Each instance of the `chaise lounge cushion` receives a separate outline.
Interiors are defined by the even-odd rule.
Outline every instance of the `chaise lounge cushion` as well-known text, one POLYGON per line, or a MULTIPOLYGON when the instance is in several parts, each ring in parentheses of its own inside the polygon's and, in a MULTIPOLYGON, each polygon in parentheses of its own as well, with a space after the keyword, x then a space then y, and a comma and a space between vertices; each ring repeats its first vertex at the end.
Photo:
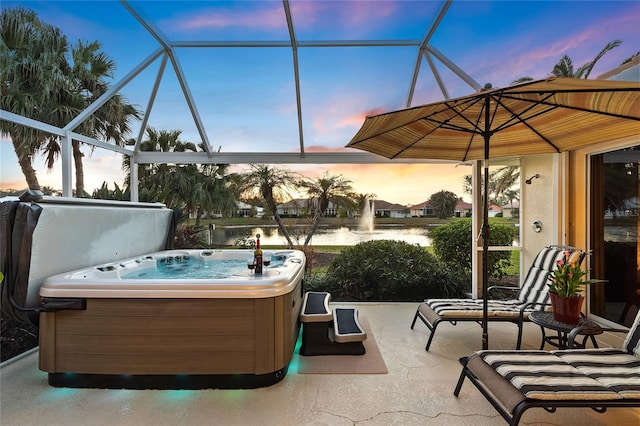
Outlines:
POLYGON ((615 349, 590 349, 586 350, 578 350, 556 351, 553 353, 575 368, 583 374, 595 380, 599 383, 618 394, 622 399, 640 399, 640 358, 621 350, 615 349))
POLYGON ((454 392, 454 396, 459 396, 463 381, 468 378, 506 421, 513 426, 518 425, 524 412, 532 408, 540 407, 551 413, 561 407, 588 407, 601 414, 609 408, 640 408, 640 359, 636 352, 640 330, 640 311, 630 331, 604 327, 607 332, 627 332, 622 350, 613 348, 547 351, 482 350, 460 359, 463 368, 454 392))
POLYGON ((619 398, 616 393, 607 389, 592 378, 588 377, 550 352, 542 351, 481 351, 477 353, 481 359, 499 374, 506 379, 526 397, 532 399, 615 399, 619 398))
POLYGON ((636 357, 640 359, 640 312, 639 312, 630 328, 630 330, 626 336, 622 348, 629 353, 633 353, 636 357))
MULTIPOLYGON (((638 399, 640 395, 640 359, 619 349, 591 349, 587 350, 557 351, 479 351, 471 358, 479 358, 492 370, 508 381, 527 398, 541 400, 597 400, 638 399)), ((475 374, 479 361, 472 363, 470 358, 469 367, 475 374)))
MULTIPOLYGON (((525 318, 527 318, 529 312, 540 309, 541 305, 548 303, 548 288, 547 283, 550 272, 555 269, 557 261, 563 256, 564 250, 556 246, 551 246, 542 250, 535 258, 524 280, 517 299, 497 300, 488 300, 488 316, 493 317, 518 317, 520 311, 525 305, 530 304, 526 309, 525 318)), ((449 317, 467 317, 474 318, 481 317, 483 308, 483 299, 427 299, 424 303, 440 316, 444 318, 449 317)))
MULTIPOLYGON (((453 317, 460 318, 458 317, 481 318, 483 307, 483 303, 482 299, 428 299, 423 306, 427 306, 442 318, 453 317)), ((509 299, 505 300, 487 300, 488 317, 518 317, 520 311, 524 305, 517 299, 509 299)), ((525 318, 527 318, 529 313, 540 308, 533 306, 526 309, 525 318)))
MULTIPOLYGON (((491 299, 487 300, 487 321, 507 321, 516 323, 518 327, 518 335, 515 348, 520 349, 524 321, 528 321, 530 313, 536 310, 551 309, 548 303, 549 295, 547 283, 550 273, 555 270, 558 260, 562 259, 566 251, 580 253, 580 258, 585 253, 573 247, 552 245, 544 248, 538 253, 525 277, 521 287, 512 287, 508 289, 514 292, 518 292, 518 297, 505 300, 499 300, 491 299)), ((419 304, 411 325, 412 330, 418 318, 431 330, 425 349, 429 350, 432 341, 437 327, 440 322, 447 321, 454 325, 458 322, 467 321, 474 321, 479 322, 484 319, 484 301, 480 299, 428 299, 419 304)), ((487 289, 497 288, 505 290, 505 287, 498 286, 487 289)))

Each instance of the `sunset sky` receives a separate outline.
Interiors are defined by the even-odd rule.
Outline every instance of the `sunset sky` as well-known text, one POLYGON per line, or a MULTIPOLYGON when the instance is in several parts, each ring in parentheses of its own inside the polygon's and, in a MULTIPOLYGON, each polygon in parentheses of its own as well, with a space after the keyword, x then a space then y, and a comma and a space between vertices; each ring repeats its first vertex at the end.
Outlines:
MULTIPOLYGON (((576 68, 593 59, 608 42, 619 39, 623 44, 605 55, 592 72, 590 79, 614 68, 640 50, 640 1, 453 1, 429 43, 479 83, 503 88, 519 77, 545 78, 563 55, 569 55, 576 68)), ((208 48, 175 49, 213 149, 225 152, 298 152, 299 144, 291 48, 208 48)), ((358 130, 366 115, 404 108, 417 54, 417 47, 382 47, 302 48, 298 48, 305 152, 340 152, 358 130)), ((443 4, 438 1, 290 1, 297 41, 328 40, 421 40, 443 4)), ((290 41, 281 1, 139 1, 130 3, 155 23, 170 41, 290 41)), ((35 11, 42 20, 59 27, 69 40, 98 40, 117 64, 116 83, 160 46, 119 1, 2 1, 2 9, 21 5, 35 11)), ((443 188, 469 200, 469 195, 462 192, 462 177, 471 172, 468 166, 434 164, 350 165, 282 165, 311 177, 327 172, 349 178, 357 192, 377 194, 377 198, 405 205, 418 204, 443 188)), ((182 130, 182 141, 201 142, 173 70, 169 64, 148 122, 155 129, 182 130)), ((85 183, 89 191, 105 182, 123 185, 122 155, 97 150, 91 153, 86 149, 85 183)), ((4 135, 0 143, 0 188, 27 188, 10 140, 4 135)), ((146 109, 161 62, 157 60, 120 92, 141 110, 146 109)), ((445 99, 426 61, 422 59, 412 106, 445 99)), ((450 98, 472 94, 473 89, 436 61, 450 98)), ((59 166, 48 172, 39 157, 35 165, 41 185, 62 188, 59 166)), ((138 126, 130 137, 137 137, 138 126)))

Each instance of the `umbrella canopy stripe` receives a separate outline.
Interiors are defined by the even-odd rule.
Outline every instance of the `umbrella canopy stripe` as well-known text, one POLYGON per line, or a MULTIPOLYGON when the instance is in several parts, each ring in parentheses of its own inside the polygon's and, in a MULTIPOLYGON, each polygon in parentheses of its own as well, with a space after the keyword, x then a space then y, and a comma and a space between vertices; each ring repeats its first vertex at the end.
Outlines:
MULTIPOLYGON (((464 97, 368 117, 360 129, 347 146, 378 154, 388 158, 427 159, 468 161, 569 151, 604 141, 636 136, 640 137, 640 83, 603 80, 588 80, 557 77, 525 83, 501 89, 490 89, 464 97)), ((482 269, 483 321, 482 349, 488 349, 487 305, 489 224, 488 219, 488 162, 485 160, 483 191, 483 222, 481 234, 483 249, 482 269)))
MULTIPOLYGON (((551 153, 568 150, 573 150, 582 146, 633 134, 640 134, 640 122, 583 112, 569 115, 557 109, 536 118, 529 119, 526 126, 512 125, 491 136, 491 149, 492 157, 501 157, 533 154, 538 153, 551 153), (587 130, 582 124, 586 122, 591 123, 587 130), (544 125, 544 130, 538 131, 539 127, 544 125)), ((465 161, 484 158, 484 140, 482 134, 471 130, 459 131, 444 128, 436 129, 436 124, 427 120, 419 120, 390 132, 381 134, 371 141, 358 144, 360 149, 375 148, 375 153, 390 158, 424 158, 465 161), (438 136, 428 137, 438 131, 438 136)))
POLYGON ((640 133, 640 84, 633 82, 553 78, 500 89, 495 89, 460 98, 368 117, 362 127, 347 146, 372 152, 388 158, 423 158, 464 161, 484 159, 484 107, 488 96, 491 110, 490 117, 491 157, 500 157, 559 152, 599 142, 640 133))

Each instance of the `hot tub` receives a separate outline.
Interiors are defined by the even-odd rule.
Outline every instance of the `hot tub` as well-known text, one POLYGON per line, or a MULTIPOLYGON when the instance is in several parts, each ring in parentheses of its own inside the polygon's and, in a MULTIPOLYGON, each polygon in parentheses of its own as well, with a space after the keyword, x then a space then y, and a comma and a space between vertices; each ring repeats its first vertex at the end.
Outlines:
POLYGON ((249 271, 246 261, 252 252, 248 250, 169 250, 134 257, 48 277, 39 290, 45 310, 40 313, 40 369, 49 373, 49 383, 54 386, 124 388, 250 388, 274 384, 284 377, 292 357, 299 330, 298 317, 302 299, 305 256, 300 250, 265 251, 265 255, 271 255, 273 264, 260 275, 249 271))

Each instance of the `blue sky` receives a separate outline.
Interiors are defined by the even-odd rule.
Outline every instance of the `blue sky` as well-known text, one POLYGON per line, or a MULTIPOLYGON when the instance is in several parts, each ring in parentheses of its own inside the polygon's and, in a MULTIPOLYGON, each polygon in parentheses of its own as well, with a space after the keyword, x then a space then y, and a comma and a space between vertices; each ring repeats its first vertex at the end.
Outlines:
MULTIPOLYGON (((590 61, 608 42, 620 38, 622 45, 605 55, 593 71, 591 78, 618 66, 622 61, 640 50, 640 1, 454 1, 429 43, 479 83, 505 86, 518 77, 545 78, 564 53, 570 56, 576 67, 590 61)), ((291 50, 286 48, 175 49, 213 148, 228 152, 258 151, 291 152, 299 149, 291 50)), ((299 53, 305 151, 342 151, 368 114, 404 108, 417 53, 416 47, 370 47, 324 48, 299 48, 299 53)), ((339 40, 421 39, 443 3, 431 1, 289 1, 298 41, 339 40)), ((281 1, 138 1, 133 4, 172 40, 286 41, 289 37, 281 1)), ((118 81, 160 46, 119 1, 44 1, 2 1, 2 8, 20 5, 33 9, 42 20, 58 26, 69 39, 99 40, 118 66, 114 81, 118 81)), ((469 199, 461 190, 461 176, 469 172, 468 168, 438 165, 301 165, 287 166, 313 177, 325 171, 352 179, 357 192, 376 193, 379 198, 402 204, 417 204, 443 188, 469 199)), ((201 141, 172 70, 169 65, 148 122, 157 129, 181 129, 184 141, 201 141)), ((119 154, 87 151, 86 184, 91 189, 105 181, 123 183, 119 154)), ((160 65, 158 60, 121 91, 130 101, 144 110, 160 65)), ((9 140, 1 139, 1 187, 26 187, 9 140)), ((412 105, 438 101, 445 98, 423 58, 412 105)), ((436 63, 451 98, 472 93, 473 89, 440 64, 436 63)), ((36 165, 41 184, 61 188, 60 169, 48 173, 39 160, 36 165)))

